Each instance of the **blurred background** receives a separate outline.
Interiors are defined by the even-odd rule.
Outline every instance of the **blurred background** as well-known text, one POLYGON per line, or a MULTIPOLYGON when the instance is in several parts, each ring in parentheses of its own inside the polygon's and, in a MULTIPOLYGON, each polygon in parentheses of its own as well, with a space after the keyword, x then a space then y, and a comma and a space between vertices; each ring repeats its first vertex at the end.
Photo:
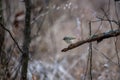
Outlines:
MULTIPOLYGON (((31 0, 32 2, 32 8, 31 21, 32 33, 31 35, 32 39, 29 50, 30 50, 29 57, 30 57, 28 69, 28 79, 31 80, 90 80, 89 75, 87 72, 89 72, 88 60, 89 52, 89 43, 87 43, 69 51, 65 52, 61 52, 62 49, 67 47, 70 44, 68 44, 62 39, 66 36, 75 37, 76 41, 83 40, 89 37, 89 22, 92 21, 92 35, 97 34, 111 30, 111 26, 109 21, 103 21, 97 18, 102 18, 106 17, 105 14, 107 14, 107 17, 112 20, 119 20, 120 12, 120 6, 119 2, 115 2, 114 0, 31 0), (116 15, 116 11, 117 11, 118 15, 116 15)), ((120 43, 119 36, 114 38, 105 39, 99 43, 95 42, 91 43, 93 44, 92 50, 93 54, 92 71, 93 80, 120 80, 120 69, 118 63, 119 63, 120 43)), ((24 0, 3 0, 4 18, 6 27, 10 30, 14 38, 15 38, 18 43, 20 47, 22 47, 23 39, 24 20, 25 18, 25 7, 24 0)), ((11 77, 14 76, 15 69, 19 63, 20 55, 20 53, 18 49, 13 41, 7 32, 6 31, 5 40, 5 49, 8 54, 12 56, 10 60, 9 66, 9 70, 11 74, 11 77)), ((113 29, 117 29, 118 25, 111 23, 113 29)), ((19 77, 18 79, 15 80, 19 80, 19 77)), ((19 74, 18 77, 20 76, 19 74)))

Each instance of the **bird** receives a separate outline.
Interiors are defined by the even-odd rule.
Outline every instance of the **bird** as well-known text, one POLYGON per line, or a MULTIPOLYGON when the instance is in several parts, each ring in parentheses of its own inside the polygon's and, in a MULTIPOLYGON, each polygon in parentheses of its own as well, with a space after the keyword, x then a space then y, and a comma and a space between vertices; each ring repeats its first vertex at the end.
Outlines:
POLYGON ((67 36, 62 39, 67 43, 70 44, 74 41, 73 40, 77 39, 74 37, 69 37, 67 36))

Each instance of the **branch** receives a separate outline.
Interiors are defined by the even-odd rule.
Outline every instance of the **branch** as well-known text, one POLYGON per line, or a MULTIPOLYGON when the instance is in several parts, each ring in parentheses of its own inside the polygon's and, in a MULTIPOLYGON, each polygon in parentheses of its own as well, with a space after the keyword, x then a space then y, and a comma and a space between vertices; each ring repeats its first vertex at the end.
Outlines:
POLYGON ((1 22, 0 25, 1 29, 2 28, 9 33, 10 36, 14 42, 21 53, 24 53, 20 47, 18 43, 14 38, 9 30, 6 28, 5 27, 1 22))
POLYGON ((82 45, 86 43, 92 42, 95 41, 99 42, 103 40, 104 39, 110 38, 111 37, 115 37, 120 35, 120 29, 115 29, 117 30, 111 30, 107 32, 101 33, 100 34, 91 36, 91 37, 81 41, 79 41, 75 43, 70 44, 68 47, 61 50, 63 52, 65 52, 69 50, 73 49, 82 45))

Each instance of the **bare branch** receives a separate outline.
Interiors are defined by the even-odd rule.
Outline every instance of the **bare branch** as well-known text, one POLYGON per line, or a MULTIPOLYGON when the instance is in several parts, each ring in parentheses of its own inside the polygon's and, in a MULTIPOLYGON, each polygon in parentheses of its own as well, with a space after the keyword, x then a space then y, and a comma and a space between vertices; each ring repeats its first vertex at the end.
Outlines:
POLYGON ((115 37, 120 35, 120 29, 115 29, 117 30, 111 30, 107 32, 101 33, 100 34, 91 36, 91 37, 81 41, 79 41, 75 43, 69 45, 68 47, 61 50, 63 52, 65 52, 69 50, 73 49, 82 45, 86 43, 93 42, 93 41, 97 41, 98 42, 103 40, 104 39, 110 38, 111 37, 115 37))
POLYGON ((10 31, 6 28, 5 27, 2 23, 0 23, 0 27, 1 27, 6 31, 7 31, 14 42, 21 53, 23 53, 23 52, 19 45, 12 35, 10 31))

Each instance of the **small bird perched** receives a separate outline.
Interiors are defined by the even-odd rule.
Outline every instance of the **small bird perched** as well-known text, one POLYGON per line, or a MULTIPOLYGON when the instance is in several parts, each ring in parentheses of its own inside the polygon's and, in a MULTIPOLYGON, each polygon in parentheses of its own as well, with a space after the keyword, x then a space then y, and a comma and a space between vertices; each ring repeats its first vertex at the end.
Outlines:
POLYGON ((74 39, 77 39, 73 37, 69 37, 67 36, 62 39, 67 43, 70 44, 72 43, 74 39))

